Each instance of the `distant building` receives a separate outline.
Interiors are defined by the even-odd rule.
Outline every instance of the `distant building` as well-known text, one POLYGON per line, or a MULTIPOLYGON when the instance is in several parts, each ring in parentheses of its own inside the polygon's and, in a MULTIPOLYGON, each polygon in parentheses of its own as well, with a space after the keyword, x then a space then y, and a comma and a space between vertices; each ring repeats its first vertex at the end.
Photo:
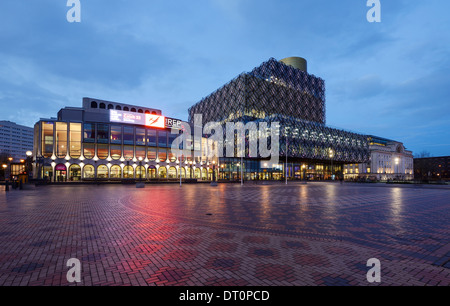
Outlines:
POLYGON ((414 176, 414 164, 412 152, 405 149, 403 143, 396 141, 374 136, 369 136, 370 161, 368 163, 354 164, 349 164, 344 166, 344 175, 346 179, 352 179, 365 178, 378 181, 397 180, 413 180, 414 176))
POLYGON ((33 128, 21 125, 8 121, 0 121, 0 154, 3 153, 9 157, 13 157, 15 161, 19 161, 21 159, 26 159, 26 151, 33 151, 33 128))
POLYGON ((417 158, 414 159, 415 179, 420 180, 450 180, 450 156, 446 156, 442 157, 417 158))

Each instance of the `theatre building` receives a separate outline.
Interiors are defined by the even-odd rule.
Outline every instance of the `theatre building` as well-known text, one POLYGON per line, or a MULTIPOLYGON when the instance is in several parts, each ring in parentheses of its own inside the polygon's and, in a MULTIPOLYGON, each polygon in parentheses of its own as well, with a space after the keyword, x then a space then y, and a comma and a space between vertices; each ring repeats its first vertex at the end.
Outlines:
MULTIPOLYGON (((34 178, 57 182, 75 181, 141 179, 146 180, 176 180, 180 178, 194 178, 201 180, 212 180, 213 169, 217 172, 214 160, 208 160, 204 157, 192 158, 193 154, 175 156, 170 149, 172 142, 180 135, 171 133, 171 129, 182 131, 185 123, 180 120, 163 116, 161 110, 89 98, 84 98, 82 107, 67 107, 60 110, 56 118, 42 119, 34 125, 34 178)), ((189 143, 189 147, 200 151, 201 143, 189 143)))

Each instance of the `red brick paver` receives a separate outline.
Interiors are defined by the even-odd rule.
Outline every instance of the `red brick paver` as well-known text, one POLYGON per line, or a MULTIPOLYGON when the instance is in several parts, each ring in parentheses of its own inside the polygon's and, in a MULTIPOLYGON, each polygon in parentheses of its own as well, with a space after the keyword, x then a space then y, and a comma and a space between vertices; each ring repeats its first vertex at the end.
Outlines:
POLYGON ((382 264, 382 285, 450 286, 450 190, 389 186, 370 186, 353 184, 311 183, 304 185, 291 182, 287 185, 221 185, 215 188, 208 185, 147 185, 145 189, 137 189, 132 186, 49 186, 28 190, 0 191, 0 285, 74 285, 67 282, 66 275, 69 269, 66 265, 68 258, 78 258, 82 264, 82 282, 78 285, 166 285, 258 286, 325 285, 372 285, 366 281, 367 259, 378 258, 382 264))

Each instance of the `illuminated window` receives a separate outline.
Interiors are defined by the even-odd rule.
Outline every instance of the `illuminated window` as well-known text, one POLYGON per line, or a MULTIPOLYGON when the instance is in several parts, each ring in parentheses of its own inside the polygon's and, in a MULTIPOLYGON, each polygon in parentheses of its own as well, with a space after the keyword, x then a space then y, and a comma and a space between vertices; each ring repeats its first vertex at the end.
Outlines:
POLYGON ((170 151, 172 150, 169 150, 169 161, 173 163, 174 162, 176 162, 177 158, 175 154, 170 151))
POLYGON ((53 143, 54 139, 53 128, 53 122, 42 122, 42 145, 41 149, 42 151, 42 155, 47 158, 48 158, 52 157, 53 153, 53 143))
POLYGON ((136 159, 140 160, 138 159, 140 158, 145 159, 146 155, 146 149, 145 147, 137 146, 136 147, 136 159))
POLYGON ((56 156, 59 158, 65 158, 67 155, 67 123, 63 122, 57 122, 56 125, 56 156))
POLYGON ((111 171, 110 178, 116 179, 120 179, 122 174, 122 171, 120 166, 118 165, 114 165, 111 167, 111 171))
POLYGON ((124 146, 124 159, 126 160, 130 160, 134 158, 134 147, 132 146, 124 146))
POLYGON ((170 179, 174 179, 177 178, 177 171, 175 167, 170 167, 169 170, 168 175, 170 179))
POLYGON ((97 156, 98 158, 103 160, 107 158, 108 158, 109 153, 108 150, 108 145, 104 144, 98 144, 97 147, 97 156))
POLYGON ((194 178, 199 179, 201 179, 201 170, 198 168, 196 168, 194 174, 195 175, 194 178))
POLYGON ((84 142, 95 142, 95 124, 91 123, 85 123, 84 126, 84 142))
POLYGON ((118 145, 111 145, 110 149, 111 151, 111 158, 114 160, 119 160, 122 156, 122 146, 118 145))
POLYGON ((69 134, 70 140, 69 138, 70 144, 70 156, 75 159, 80 157, 81 155, 81 123, 70 123, 70 130, 69 134))
POLYGON ((157 134, 156 130, 148 129, 147 132, 147 145, 150 146, 156 146, 157 144, 157 134))
POLYGON ((102 179, 108 179, 108 173, 109 175, 108 167, 105 165, 99 165, 97 168, 97 178, 102 179))
POLYGON ((158 158, 160 162, 165 162, 167 159, 167 150, 161 149, 159 149, 158 154, 158 158))
POLYGON ((155 166, 150 166, 148 169, 148 178, 151 179, 155 179, 157 177, 156 174, 156 170, 155 166))
POLYGON ((148 148, 148 152, 147 156, 149 161, 155 161, 157 157, 157 152, 156 148, 148 148))
POLYGON ((132 166, 126 166, 124 167, 123 176, 125 178, 134 178, 134 170, 132 166))
POLYGON ((161 179, 166 179, 167 177, 167 171, 166 167, 160 167, 158 171, 159 177, 161 179))
POLYGON ((141 128, 136 128, 136 132, 135 141, 136 145, 140 145, 144 146, 145 144, 145 129, 141 128))
POLYGON ((69 169, 69 181, 80 181, 81 179, 81 168, 79 165, 75 164, 73 165, 71 165, 69 169))
POLYGON ((83 178, 87 179, 91 179, 95 177, 95 171, 93 166, 91 165, 85 165, 83 169, 83 178))
POLYGON ((141 179, 145 179, 146 175, 145 167, 143 166, 140 166, 136 167, 136 178, 141 179))
POLYGON ((122 142, 122 130, 121 126, 111 126, 111 144, 121 144, 122 142))
POLYGON ((85 143, 83 147, 84 147, 84 151, 83 153, 85 158, 88 159, 92 159, 95 155, 95 144, 85 143))

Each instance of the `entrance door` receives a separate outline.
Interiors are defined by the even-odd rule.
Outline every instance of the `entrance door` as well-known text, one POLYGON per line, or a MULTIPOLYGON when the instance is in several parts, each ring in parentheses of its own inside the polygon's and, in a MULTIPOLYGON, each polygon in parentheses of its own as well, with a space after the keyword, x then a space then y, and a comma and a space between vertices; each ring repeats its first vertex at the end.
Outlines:
POLYGON ((58 164, 55 168, 56 176, 55 178, 57 182, 65 182, 67 178, 67 169, 65 165, 63 164, 58 164))

